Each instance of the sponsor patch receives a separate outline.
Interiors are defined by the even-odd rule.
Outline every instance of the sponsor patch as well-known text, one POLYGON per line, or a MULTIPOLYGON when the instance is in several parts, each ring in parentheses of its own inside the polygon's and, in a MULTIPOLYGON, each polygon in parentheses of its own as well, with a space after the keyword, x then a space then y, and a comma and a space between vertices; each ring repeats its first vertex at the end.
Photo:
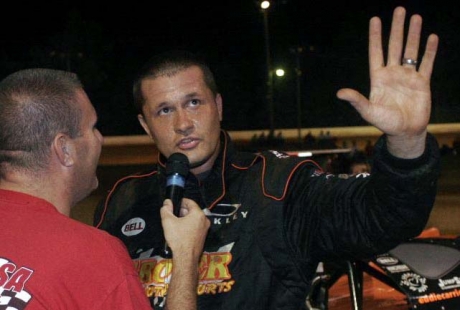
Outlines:
POLYGON ((421 293, 426 292, 428 288, 426 284, 426 278, 420 276, 420 275, 413 273, 405 273, 401 278, 400 285, 404 287, 405 286, 410 290, 414 292, 421 293))
POLYGON ((383 256, 385 257, 379 257, 375 260, 379 263, 383 265, 394 265, 398 263, 399 261, 395 258, 387 256, 383 256))
POLYGON ((410 271, 410 268, 406 265, 393 265, 395 266, 391 266, 385 267, 386 270, 391 273, 397 273, 406 272, 410 271))
POLYGON ((133 236, 138 234, 142 232, 145 228, 145 222, 142 218, 136 217, 137 218, 133 218, 128 221, 122 226, 121 231, 124 235, 129 236, 133 236))

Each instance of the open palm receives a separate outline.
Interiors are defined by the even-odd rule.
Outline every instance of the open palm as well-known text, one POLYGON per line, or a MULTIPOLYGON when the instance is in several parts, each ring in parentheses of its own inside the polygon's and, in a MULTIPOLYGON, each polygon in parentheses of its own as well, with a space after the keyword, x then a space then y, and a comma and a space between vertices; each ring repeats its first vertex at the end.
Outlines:
POLYGON ((378 17, 374 17, 370 20, 369 31, 369 58, 371 89, 369 99, 353 89, 346 88, 339 90, 337 94, 338 98, 349 101, 366 121, 382 131, 390 137, 398 138, 423 140, 429 122, 431 110, 431 99, 430 80, 438 44, 438 37, 433 34, 429 36, 422 60, 417 69, 417 64, 408 64, 400 61, 402 57, 414 60, 418 59, 418 54, 422 21, 420 15, 412 15, 403 56, 405 8, 397 7, 394 11, 388 50, 388 59, 385 65, 382 47, 381 28, 381 22, 378 17))

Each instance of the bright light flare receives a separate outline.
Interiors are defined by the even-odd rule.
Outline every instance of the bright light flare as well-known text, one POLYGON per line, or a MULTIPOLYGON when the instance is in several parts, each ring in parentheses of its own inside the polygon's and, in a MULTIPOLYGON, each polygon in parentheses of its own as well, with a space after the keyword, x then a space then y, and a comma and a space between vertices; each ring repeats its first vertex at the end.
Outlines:
POLYGON ((262 1, 260 5, 263 10, 264 8, 264 10, 269 8, 270 4, 270 2, 268 1, 262 1))
POLYGON ((275 74, 279 77, 281 77, 285 75, 285 71, 282 69, 276 69, 275 74))

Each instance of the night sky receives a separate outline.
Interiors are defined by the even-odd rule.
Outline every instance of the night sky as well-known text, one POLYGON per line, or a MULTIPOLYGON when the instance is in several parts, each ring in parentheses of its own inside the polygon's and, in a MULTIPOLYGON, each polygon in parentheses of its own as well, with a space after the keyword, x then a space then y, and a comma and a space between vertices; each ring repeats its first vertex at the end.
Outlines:
MULTIPOLYGON (((171 49, 187 49, 206 56, 214 73, 224 99, 224 118, 222 126, 230 130, 267 129, 269 125, 267 104, 265 99, 266 67, 263 17, 257 2, 252 0, 192 1, 151 1, 147 4, 125 1, 120 5, 99 4, 95 1, 52 1, 32 2, 29 6, 23 2, 11 3, 11 9, 4 9, 0 23, 0 78, 19 69, 30 67, 48 67, 70 70, 79 74, 99 115, 99 128, 104 135, 143 134, 131 105, 131 80, 137 69, 155 53, 171 49)), ((397 1, 393 0, 351 1, 339 1, 273 0, 268 16, 271 52, 273 67, 283 67, 286 71, 286 77, 274 80, 275 128, 295 128, 297 107, 295 68, 297 61, 302 74, 299 80, 301 87, 302 127, 325 127, 366 125, 348 103, 336 99, 335 92, 342 87, 353 87, 367 95, 369 90, 367 47, 368 20, 376 15, 382 16, 385 32, 389 29, 393 9, 398 5, 405 6, 409 14, 420 13, 424 19, 423 46, 429 33, 434 32, 440 36, 440 45, 432 80, 433 104, 432 123, 460 122, 460 34, 460 10, 448 5, 447 1, 397 1), (300 46, 303 51, 299 54, 294 53, 300 46)))

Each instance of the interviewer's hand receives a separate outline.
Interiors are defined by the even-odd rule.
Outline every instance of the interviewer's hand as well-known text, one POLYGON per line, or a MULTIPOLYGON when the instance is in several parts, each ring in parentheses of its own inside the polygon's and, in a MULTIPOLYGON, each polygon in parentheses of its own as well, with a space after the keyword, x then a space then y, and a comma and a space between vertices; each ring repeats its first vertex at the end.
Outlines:
POLYGON ((182 217, 176 217, 173 213, 173 205, 170 199, 165 200, 163 206, 160 210, 165 237, 168 245, 171 249, 173 255, 171 281, 168 290, 165 308, 167 310, 197 310, 197 304, 198 266, 202 252, 204 243, 210 224, 204 213, 194 201, 189 199, 183 198, 180 213, 182 217))
POLYGON ((183 197, 180 211, 181 217, 176 217, 173 213, 173 207, 171 199, 166 199, 160 211, 162 220, 162 224, 164 231, 166 240, 168 245, 171 249, 175 257, 185 255, 188 259, 190 254, 198 261, 201 254, 206 236, 210 223, 201 209, 194 201, 183 197))

